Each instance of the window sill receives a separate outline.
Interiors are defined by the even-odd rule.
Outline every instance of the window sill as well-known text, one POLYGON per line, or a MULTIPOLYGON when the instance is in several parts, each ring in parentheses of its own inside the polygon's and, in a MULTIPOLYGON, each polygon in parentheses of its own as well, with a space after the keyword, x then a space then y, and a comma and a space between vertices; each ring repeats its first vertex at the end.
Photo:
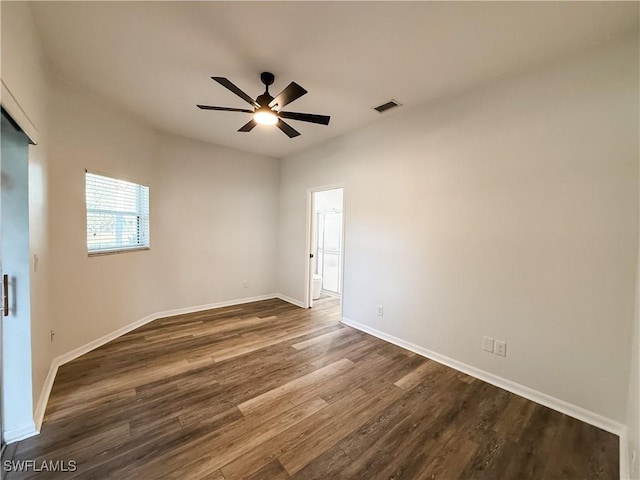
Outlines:
POLYGON ((133 252, 150 250, 150 247, 133 247, 131 248, 122 248, 110 250, 106 250, 94 251, 88 252, 88 257, 100 256, 109 255, 119 254, 133 252))

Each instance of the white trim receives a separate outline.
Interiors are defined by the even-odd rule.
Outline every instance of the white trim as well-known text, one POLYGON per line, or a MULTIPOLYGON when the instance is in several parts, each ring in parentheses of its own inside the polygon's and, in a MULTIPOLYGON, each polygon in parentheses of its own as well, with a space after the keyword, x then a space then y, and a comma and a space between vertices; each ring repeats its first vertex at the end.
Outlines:
POLYGON ((551 396, 528 387, 448 357, 383 332, 342 316, 342 323, 377 337, 425 357, 431 359, 491 384, 560 412, 609 432, 622 437, 625 431, 625 426, 619 422, 565 401, 551 396))
POLYGON ((60 357, 53 359, 38 400, 34 413, 34 419, 35 427, 38 433, 42 430, 41 429, 49 397, 52 390, 59 366, 61 365, 58 361, 60 357))
POLYGON ((327 296, 340 299, 341 297, 342 296, 338 293, 322 289, 321 290, 321 294, 323 294, 327 296))
POLYGON ((620 473, 620 480, 629 480, 630 476, 631 468, 629 454, 629 450, 628 431, 625 425, 619 435, 619 451, 620 473))
MULTIPOLYGON (((294 305, 304 308, 301 302, 281 294, 267 294, 263 295, 201 305, 170 310, 154 313, 114 331, 53 359, 34 412, 34 421, 31 434, 16 439, 10 441, 20 440, 36 434, 40 432, 49 398, 59 367, 103 345, 152 321, 162 318, 219 308, 278 298, 294 305)), ((8 433, 4 433, 7 439, 8 433)))
POLYGON ((56 358, 59 366, 67 363, 125 334, 157 319, 167 317, 191 313, 218 308, 243 304, 258 301, 276 298, 276 294, 269 294, 258 296, 245 298, 234 300, 181 308, 164 311, 151 314, 139 320, 120 328, 56 358))
POLYGON ((276 294, 276 298, 278 298, 284 301, 299 307, 302 308, 308 308, 305 304, 304 302, 297 300, 280 293, 276 294))
POLYGON ((3 433, 4 439, 7 445, 36 435, 39 433, 35 426, 33 421, 30 421, 29 423, 16 427, 6 430, 3 433))
POLYGON ((0 80, 0 102, 3 108, 8 112, 11 117, 19 126, 33 144, 37 145, 38 141, 37 140, 38 133, 35 126, 27 114, 22 108, 17 100, 4 82, 4 80, 0 80))
MULTIPOLYGON (((573 417, 619 436, 620 440, 620 478, 626 480, 629 476, 628 439, 626 426, 598 414, 500 377, 403 340, 342 316, 342 323, 372 335, 484 381, 573 417)), ((4 432, 5 442, 8 444, 34 436, 40 432, 48 401, 59 366, 64 364, 129 332, 154 320, 177 315, 277 298, 301 308, 306 308, 303 302, 279 293, 239 299, 165 311, 149 315, 139 320, 53 359, 34 413, 34 422, 4 432)))

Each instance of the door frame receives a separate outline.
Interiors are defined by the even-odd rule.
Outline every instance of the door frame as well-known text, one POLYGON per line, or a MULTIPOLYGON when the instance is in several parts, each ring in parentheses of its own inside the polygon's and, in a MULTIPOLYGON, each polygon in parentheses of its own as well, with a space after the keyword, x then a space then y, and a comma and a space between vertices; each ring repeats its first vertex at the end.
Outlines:
POLYGON ((343 192, 342 205, 342 224, 341 239, 342 251, 341 251, 339 283, 340 291, 340 319, 342 319, 343 313, 344 297, 345 293, 344 288, 345 243, 346 211, 346 188, 345 181, 308 188, 307 191, 305 252, 305 270, 304 283, 305 287, 304 304, 305 308, 309 308, 313 307, 312 291, 313 269, 311 268, 313 261, 310 256, 313 252, 315 213, 314 194, 318 192, 337 189, 341 188, 343 192))
POLYGON ((29 139, 31 145, 38 145, 38 140, 39 134, 37 129, 21 106, 4 82, 4 80, 0 79, 0 105, 7 113, 10 118, 25 134, 29 139))

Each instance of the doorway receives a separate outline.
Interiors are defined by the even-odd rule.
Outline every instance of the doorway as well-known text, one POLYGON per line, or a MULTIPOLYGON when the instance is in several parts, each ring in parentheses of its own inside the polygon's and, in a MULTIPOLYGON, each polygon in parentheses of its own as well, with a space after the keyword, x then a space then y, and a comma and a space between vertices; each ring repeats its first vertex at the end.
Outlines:
POLYGON ((309 249, 308 288, 307 305, 313 308, 313 303, 323 298, 331 297, 341 299, 342 295, 344 221, 344 187, 333 186, 310 190, 310 208, 309 212, 310 222, 309 249))
POLYGON ((34 434, 32 391, 30 297, 29 218, 28 177, 28 149, 30 140, 8 113, 2 108, 0 134, 0 269, 2 276, 0 339, 2 347, 0 357, 0 386, 2 446, 34 434))

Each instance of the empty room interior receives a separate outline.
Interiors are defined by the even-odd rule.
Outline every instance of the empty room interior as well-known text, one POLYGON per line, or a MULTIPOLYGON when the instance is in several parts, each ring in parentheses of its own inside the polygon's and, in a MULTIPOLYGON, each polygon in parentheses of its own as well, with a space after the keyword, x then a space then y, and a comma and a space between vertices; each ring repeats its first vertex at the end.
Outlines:
POLYGON ((0 2, 1 46, 0 264, 2 271, 2 479, 128 479, 640 479, 640 309, 638 301, 640 210, 640 2, 55 2, 4 1, 0 2))

